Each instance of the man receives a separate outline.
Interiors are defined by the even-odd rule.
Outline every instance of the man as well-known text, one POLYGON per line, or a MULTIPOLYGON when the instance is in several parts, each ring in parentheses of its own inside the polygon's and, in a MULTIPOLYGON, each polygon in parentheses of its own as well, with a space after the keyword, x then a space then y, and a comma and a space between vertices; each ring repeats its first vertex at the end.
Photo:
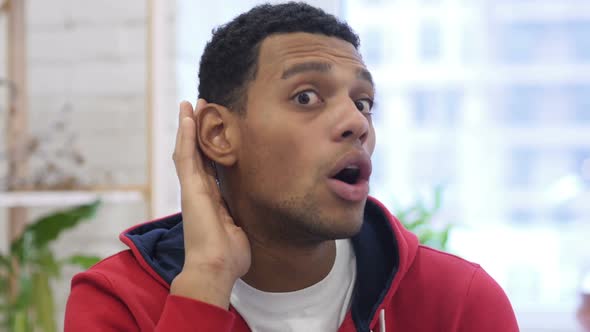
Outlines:
POLYGON ((375 137, 371 116, 375 85, 358 52, 359 39, 348 26, 320 10, 301 3, 258 6, 215 31, 201 58, 199 100, 194 109, 187 101, 181 104, 174 160, 181 187, 182 213, 134 227, 120 236, 131 249, 112 256, 74 278, 66 312, 65 331, 458 331, 518 331, 512 308, 502 289, 477 265, 423 246, 377 201, 367 195, 375 137))

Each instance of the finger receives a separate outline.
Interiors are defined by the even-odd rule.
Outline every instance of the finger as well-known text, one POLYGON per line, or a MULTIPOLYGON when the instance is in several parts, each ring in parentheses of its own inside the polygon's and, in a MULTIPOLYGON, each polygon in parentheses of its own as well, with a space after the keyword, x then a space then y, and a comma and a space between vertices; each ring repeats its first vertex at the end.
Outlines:
POLYGON ((205 99, 201 98, 199 98, 196 103, 195 106, 194 110, 194 114, 193 114, 196 118, 196 116, 200 111, 207 103, 205 99))
POLYGON ((178 143, 175 152, 175 164, 180 181, 181 187, 187 183, 187 181, 192 181, 190 177, 197 174, 193 174, 199 171, 199 165, 201 159, 195 148, 196 142, 196 138, 195 123, 191 117, 184 117, 179 124, 178 143))
POLYGON ((193 112, 191 103, 190 102, 185 101, 181 102, 179 106, 178 125, 178 129, 176 135, 174 154, 173 157, 175 158, 178 153, 179 144, 180 140, 181 127, 180 126, 181 123, 183 118, 189 116, 193 112))
POLYGON ((199 148, 198 141, 197 115, 207 104, 204 99, 199 99, 193 112, 192 106, 187 102, 181 103, 180 119, 179 130, 177 134, 177 144, 175 150, 175 163, 181 186, 181 191, 184 187, 186 195, 192 195, 197 192, 202 193, 209 193, 212 199, 220 200, 220 195, 217 187, 216 174, 215 170, 211 165, 211 161, 202 152, 199 148))
MULTIPOLYGON (((196 147, 200 152, 201 150, 199 144, 198 145, 199 139, 198 134, 200 122, 198 116, 199 113, 203 110, 207 103, 204 99, 201 98, 197 100, 192 116, 196 125, 197 137, 197 142, 196 147)), ((203 160, 208 159, 203 155, 201 156, 206 158, 202 158, 203 160)))
POLYGON ((192 117, 193 113, 193 108, 191 103, 187 101, 182 101, 180 104, 179 120, 179 124, 181 122, 183 117, 192 117))
POLYGON ((179 134, 179 140, 178 147, 176 151, 176 158, 175 163, 180 182, 181 188, 187 188, 189 193, 203 192, 206 193, 217 193, 215 177, 209 172, 205 170, 202 153, 196 147, 197 143, 196 132, 196 125, 194 121, 191 117, 184 117, 180 123, 179 134))

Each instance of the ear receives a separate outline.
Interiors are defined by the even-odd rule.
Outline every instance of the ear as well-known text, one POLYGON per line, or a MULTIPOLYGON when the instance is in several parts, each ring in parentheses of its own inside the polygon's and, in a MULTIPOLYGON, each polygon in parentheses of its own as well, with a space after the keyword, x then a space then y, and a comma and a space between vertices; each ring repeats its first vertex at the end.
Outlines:
POLYGON ((233 165, 237 160, 237 148, 239 145, 239 140, 237 119, 237 115, 232 112, 226 107, 212 103, 203 103, 203 106, 195 111, 195 118, 197 133, 197 143, 202 152, 212 161, 220 165, 227 166, 233 165))

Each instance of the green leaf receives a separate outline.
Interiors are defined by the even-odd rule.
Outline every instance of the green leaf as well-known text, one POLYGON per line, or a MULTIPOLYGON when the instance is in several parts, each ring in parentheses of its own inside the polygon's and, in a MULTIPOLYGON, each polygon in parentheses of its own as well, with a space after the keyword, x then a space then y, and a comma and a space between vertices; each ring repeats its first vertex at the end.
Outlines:
POLYGON ((31 328, 29 327, 29 323, 27 314, 25 310, 20 310, 12 314, 10 325, 11 325, 11 327, 10 332, 30 332, 31 328))
POLYGON ((417 204, 403 211, 396 213, 397 218, 403 223, 406 228, 411 229, 413 224, 412 220, 414 219, 416 214, 420 213, 420 206, 417 204))
POLYGON ((420 243, 422 243, 426 245, 431 245, 432 240, 435 235, 435 234, 432 230, 428 229, 425 229, 419 236, 420 243))
POLYGON ((12 265, 10 259, 7 257, 3 255, 0 255, 0 266, 5 267, 8 269, 11 269, 12 265))
POLYGON ((452 224, 447 224, 447 225, 440 235, 442 235, 441 242, 441 249, 446 250, 447 248, 448 241, 450 232, 452 228, 452 224))
POLYGON ((18 311, 25 310, 30 306, 32 297, 32 282, 30 278, 24 275, 21 275, 19 285, 19 293, 15 302, 12 306, 14 310, 18 311))
POLYGON ((12 243, 11 249, 11 253, 12 257, 15 257, 20 265, 26 264, 31 258, 35 256, 35 249, 33 245, 33 235, 29 232, 24 232, 17 241, 12 243))
MULTIPOLYGON (((94 216, 101 202, 97 201, 92 203, 64 210, 44 216, 29 224, 19 238, 12 242, 10 248, 10 254, 6 256, 0 255, 0 314, 4 319, 1 324, 10 331, 17 332, 32 332, 33 330, 56 331, 56 325, 54 319, 55 306, 52 290, 49 282, 52 277, 59 277, 64 261, 56 260, 48 245, 57 238, 63 231, 75 227, 81 222, 94 216), (20 267, 19 276, 18 293, 15 298, 11 297, 8 282, 13 275, 12 266, 13 260, 17 261, 20 267)), ((98 260, 99 258, 80 256, 68 258, 68 263, 80 265, 85 265, 98 260)))
POLYGON ((443 190, 444 190, 442 185, 439 185, 435 187, 434 192, 434 202, 433 211, 439 211, 442 205, 442 200, 443 190))
POLYGON ((90 204, 84 205, 61 211, 42 217, 33 223, 28 225, 25 229, 22 236, 13 242, 11 246, 11 251, 19 256, 23 256, 25 238, 29 233, 32 238, 32 245, 36 248, 41 248, 53 241, 64 231, 74 227, 82 221, 87 220, 94 216, 101 201, 96 201, 90 204))
POLYGON ((55 307, 53 293, 49 283, 49 275, 43 272, 33 273, 32 279, 33 299, 34 297, 33 307, 35 314, 37 327, 39 327, 41 331, 48 332, 57 332, 56 323, 54 318, 55 312, 55 307))
POLYGON ((37 270, 46 272, 49 276, 54 277, 60 277, 61 267, 62 263, 60 261, 56 260, 52 252, 46 247, 39 250, 37 255, 31 263, 32 266, 37 270))
POLYGON ((413 229, 417 229, 424 225, 428 224, 432 217, 433 216, 429 213, 424 212, 426 213, 423 213, 419 216, 413 221, 408 223, 408 225, 413 231, 413 229))
POLYGON ((433 190, 433 202, 432 206, 427 207, 423 200, 419 199, 407 209, 399 211, 395 214, 405 228, 416 235, 421 243, 441 250, 446 250, 450 231, 453 225, 449 224, 446 227, 441 229, 433 224, 433 219, 440 210, 443 202, 443 185, 437 185, 433 190))
POLYGON ((85 270, 89 268, 97 263, 101 260, 101 258, 97 256, 75 255, 64 260, 63 262, 69 264, 76 265, 80 267, 85 270))
MULTIPOLYGON (((8 291, 8 289, 9 275, 3 275, 1 276, 0 277, 0 293, 2 296, 2 303, 6 302, 5 301, 5 295, 8 291)), ((0 306, 0 311, 2 310, 2 306, 0 306)))

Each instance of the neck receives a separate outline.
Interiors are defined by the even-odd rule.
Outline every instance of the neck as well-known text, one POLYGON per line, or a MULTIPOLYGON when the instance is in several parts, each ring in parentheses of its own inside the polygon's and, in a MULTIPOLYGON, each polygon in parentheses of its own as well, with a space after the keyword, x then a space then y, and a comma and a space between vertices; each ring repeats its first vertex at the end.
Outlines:
POLYGON ((271 292, 289 292, 299 290, 313 285, 325 278, 333 267, 336 256, 335 240, 324 241, 303 247, 269 245, 250 237, 252 259, 251 268, 241 279, 251 286, 262 291, 271 292))
MULTIPOLYGON (((278 229, 274 227, 269 231, 269 225, 278 225, 285 224, 285 222, 269 222, 278 217, 265 210, 255 209, 248 199, 237 199, 231 195, 224 195, 225 201, 236 224, 246 232, 250 244, 251 254, 251 263, 249 271, 240 279, 258 290, 269 292, 288 292, 300 290, 318 283, 328 275, 334 264, 336 256, 336 247, 335 240, 307 239, 307 241, 293 241, 293 239, 305 237, 306 233, 296 234, 300 230, 294 229, 278 229)), ((240 191, 224 187, 222 192, 227 193, 240 191)), ((229 181, 222 181, 222 183, 229 183, 229 181)))

